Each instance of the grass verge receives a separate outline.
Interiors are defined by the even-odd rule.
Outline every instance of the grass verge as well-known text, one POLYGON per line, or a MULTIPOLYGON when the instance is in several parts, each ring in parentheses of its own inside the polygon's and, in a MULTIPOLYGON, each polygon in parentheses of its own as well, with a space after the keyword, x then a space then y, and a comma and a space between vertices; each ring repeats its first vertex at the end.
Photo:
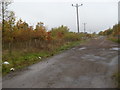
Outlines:
POLYGON ((120 44, 120 38, 116 37, 109 37, 111 38, 107 38, 112 41, 120 44))
POLYGON ((12 52, 12 53, 11 55, 7 54, 3 55, 3 60, 1 61, 5 62, 3 61, 7 61, 11 64, 8 65, 4 64, 2 66, 2 72, 3 76, 11 72, 10 69, 11 68, 15 68, 16 71, 20 69, 25 68, 25 67, 36 63, 41 61, 45 58, 52 56, 55 54, 57 54, 61 52, 62 51, 67 50, 78 45, 80 45, 80 43, 84 43, 86 41, 73 41, 75 42, 70 42, 63 45, 55 49, 51 52, 52 51, 42 51, 35 53, 32 52, 24 53, 21 51, 20 52, 16 51, 12 52), (39 58, 40 56, 41 58, 41 59, 39 58))

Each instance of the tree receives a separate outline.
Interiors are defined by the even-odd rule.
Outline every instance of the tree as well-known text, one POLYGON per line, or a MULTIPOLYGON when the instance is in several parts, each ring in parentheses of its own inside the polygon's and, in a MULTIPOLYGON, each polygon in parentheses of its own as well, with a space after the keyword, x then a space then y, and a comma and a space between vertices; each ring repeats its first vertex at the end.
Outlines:
POLYGON ((36 30, 35 28, 36 31, 41 30, 46 30, 44 26, 44 23, 42 22, 38 22, 36 26, 36 30))
POLYGON ((2 32, 4 32, 4 29, 5 19, 9 18, 8 17, 8 15, 7 15, 9 11, 8 10, 8 5, 11 4, 12 1, 10 0, 1 0, 0 2, 1 10, 0 10, 2 18, 2 32))
MULTIPOLYGON (((12 27, 15 21, 14 14, 15 16, 14 12, 8 10, 8 6, 13 2, 10 0, 1 0, 0 3, 1 8, 0 12, 1 10, 2 22, 2 38, 3 38, 6 36, 4 35, 8 33, 9 41, 10 39, 9 47, 10 55, 11 53, 11 42, 12 38, 11 35, 12 37, 11 32, 6 32, 5 34, 5 30, 7 30, 7 29, 11 31, 12 31, 12 27), (4 28, 7 27, 9 28, 4 28)), ((4 46, 4 40, 1 41, 3 41, 2 43, 4 46)))
POLYGON ((100 30, 99 35, 103 35, 103 31, 101 31, 100 30))

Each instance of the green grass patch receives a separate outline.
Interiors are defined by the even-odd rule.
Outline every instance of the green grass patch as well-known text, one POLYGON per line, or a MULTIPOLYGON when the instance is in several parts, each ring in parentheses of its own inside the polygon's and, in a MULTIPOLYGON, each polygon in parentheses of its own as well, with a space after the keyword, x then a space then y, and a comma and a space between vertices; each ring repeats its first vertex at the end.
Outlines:
POLYGON ((41 51, 43 52, 36 53, 32 53, 20 54, 21 53, 17 54, 16 55, 17 51, 16 53, 14 52, 15 53, 10 56, 9 55, 3 56, 7 59, 4 60, 4 58, 3 58, 3 62, 6 61, 6 60, 11 64, 7 65, 3 64, 2 67, 2 71, 4 76, 5 75, 10 72, 10 68, 15 68, 15 70, 23 68, 30 65, 38 62, 42 60, 44 58, 48 57, 49 55, 50 57, 50 53, 45 51, 41 51), (41 57, 42 59, 40 59, 38 58, 41 57))
POLYGON ((120 43, 120 39, 116 37, 109 37, 111 38, 107 38, 110 40, 117 43, 120 43))
POLYGON ((73 42, 67 43, 62 46, 58 48, 57 47, 57 52, 62 51, 69 49, 78 45, 80 45, 80 43, 84 42, 82 41, 76 41, 78 42, 73 42))

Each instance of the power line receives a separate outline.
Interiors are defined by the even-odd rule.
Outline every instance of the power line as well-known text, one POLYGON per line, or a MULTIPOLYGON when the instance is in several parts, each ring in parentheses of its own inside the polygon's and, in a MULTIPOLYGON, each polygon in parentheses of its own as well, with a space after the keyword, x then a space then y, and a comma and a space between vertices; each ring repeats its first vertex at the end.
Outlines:
POLYGON ((79 5, 79 4, 74 5, 74 4, 71 5, 74 7, 76 7, 77 19, 77 24, 78 34, 79 32, 79 16, 78 7, 82 6, 84 4, 79 5))

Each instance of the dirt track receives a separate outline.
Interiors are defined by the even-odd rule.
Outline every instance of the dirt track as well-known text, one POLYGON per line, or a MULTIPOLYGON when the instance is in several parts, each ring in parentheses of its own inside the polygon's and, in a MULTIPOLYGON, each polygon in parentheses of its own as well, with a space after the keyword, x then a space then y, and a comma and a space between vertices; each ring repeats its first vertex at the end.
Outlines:
POLYGON ((102 37, 99 37, 101 38, 91 40, 91 41, 71 49, 66 51, 62 53, 47 59, 42 62, 30 66, 25 70, 8 75, 4 77, 3 78, 3 88, 114 88, 115 86, 113 81, 111 77, 113 73, 117 70, 118 52, 117 50, 113 50, 110 48, 117 47, 117 44, 113 43, 114 42, 109 41, 102 37))

